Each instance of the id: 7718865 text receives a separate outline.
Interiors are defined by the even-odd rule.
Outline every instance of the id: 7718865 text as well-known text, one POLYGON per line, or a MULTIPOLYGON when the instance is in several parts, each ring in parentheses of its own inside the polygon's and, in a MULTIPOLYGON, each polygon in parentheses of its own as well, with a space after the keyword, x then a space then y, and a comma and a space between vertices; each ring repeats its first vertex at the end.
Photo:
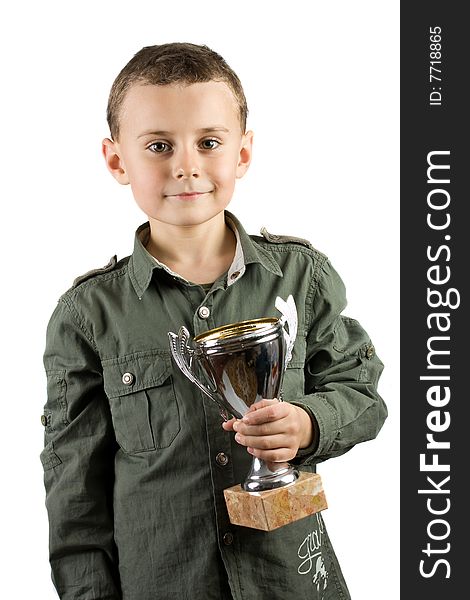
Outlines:
POLYGON ((440 26, 429 27, 429 83, 431 84, 431 88, 429 96, 429 102, 430 106, 441 106, 442 102, 442 51, 441 36, 442 30, 440 26))

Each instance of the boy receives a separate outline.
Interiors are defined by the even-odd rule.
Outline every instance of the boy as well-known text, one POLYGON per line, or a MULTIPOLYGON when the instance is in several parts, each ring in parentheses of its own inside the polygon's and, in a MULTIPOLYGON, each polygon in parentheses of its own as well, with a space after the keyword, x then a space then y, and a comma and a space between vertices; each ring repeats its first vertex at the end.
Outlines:
POLYGON ((107 167, 119 183, 131 186, 134 198, 150 221, 137 229, 133 255, 75 279, 74 286, 61 297, 49 323, 44 361, 48 380, 48 400, 44 411, 45 447, 42 453, 50 528, 50 557, 54 582, 60 597, 67 600, 234 599, 239 600, 344 599, 350 596, 320 514, 268 532, 230 525, 222 491, 244 479, 253 455, 271 461, 290 461, 311 472, 317 462, 342 454, 359 442, 374 438, 385 420, 386 408, 375 387, 383 367, 367 335, 356 321, 339 315, 346 304, 344 286, 326 257, 304 240, 274 236, 263 230, 262 236, 248 236, 238 220, 227 210, 237 178, 242 177, 250 165, 253 134, 245 131, 247 107, 240 81, 220 56, 204 46, 177 43, 143 48, 121 71, 111 89, 107 113, 111 136, 102 143, 107 167), (193 336, 226 323, 267 316, 279 316, 273 304, 277 295, 285 298, 293 294, 299 317, 298 334, 283 385, 284 402, 263 399, 243 420, 222 423, 217 406, 198 392, 171 360, 167 334, 186 324, 193 336))

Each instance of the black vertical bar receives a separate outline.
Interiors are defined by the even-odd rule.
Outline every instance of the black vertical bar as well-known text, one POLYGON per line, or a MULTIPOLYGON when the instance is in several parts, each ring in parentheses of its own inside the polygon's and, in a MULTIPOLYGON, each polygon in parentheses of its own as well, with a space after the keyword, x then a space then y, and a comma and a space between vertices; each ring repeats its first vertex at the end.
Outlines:
POLYGON ((468 311, 470 259, 470 218, 466 218, 470 197, 466 182, 470 166, 470 110, 465 91, 468 87, 470 26, 464 15, 465 3, 428 1, 401 3, 401 353, 401 597, 434 599, 468 597, 470 572, 469 551, 465 541, 470 528, 468 482, 470 447, 469 411, 470 397, 470 328, 468 311))

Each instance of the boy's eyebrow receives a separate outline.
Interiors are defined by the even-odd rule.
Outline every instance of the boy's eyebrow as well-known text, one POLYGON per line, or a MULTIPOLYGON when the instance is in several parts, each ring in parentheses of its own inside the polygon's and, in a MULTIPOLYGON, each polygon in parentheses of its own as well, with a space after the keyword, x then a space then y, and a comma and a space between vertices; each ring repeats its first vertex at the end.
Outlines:
MULTIPOLYGON (((196 133, 207 133, 215 131, 221 131, 229 134, 229 130, 223 126, 212 126, 210 127, 206 127, 198 129, 196 133)), ((138 138, 140 138, 149 135, 163 136, 168 135, 172 135, 172 132, 163 130, 153 131, 147 131, 139 135, 138 138)))

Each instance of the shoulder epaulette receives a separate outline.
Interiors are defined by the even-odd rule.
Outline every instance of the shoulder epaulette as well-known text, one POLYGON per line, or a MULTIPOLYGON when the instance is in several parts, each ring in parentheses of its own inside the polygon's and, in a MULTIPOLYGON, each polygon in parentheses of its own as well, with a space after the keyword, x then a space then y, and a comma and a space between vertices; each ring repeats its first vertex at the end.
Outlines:
POLYGON ((290 236, 270 234, 264 226, 260 231, 261 235, 269 242, 277 244, 294 243, 302 245, 312 250, 316 250, 308 240, 302 238, 290 236))
POLYGON ((117 255, 113 255, 107 265, 101 268, 93 269, 78 277, 74 279, 73 286, 74 288, 85 281, 97 275, 101 274, 106 273, 113 270, 117 263, 117 255))

